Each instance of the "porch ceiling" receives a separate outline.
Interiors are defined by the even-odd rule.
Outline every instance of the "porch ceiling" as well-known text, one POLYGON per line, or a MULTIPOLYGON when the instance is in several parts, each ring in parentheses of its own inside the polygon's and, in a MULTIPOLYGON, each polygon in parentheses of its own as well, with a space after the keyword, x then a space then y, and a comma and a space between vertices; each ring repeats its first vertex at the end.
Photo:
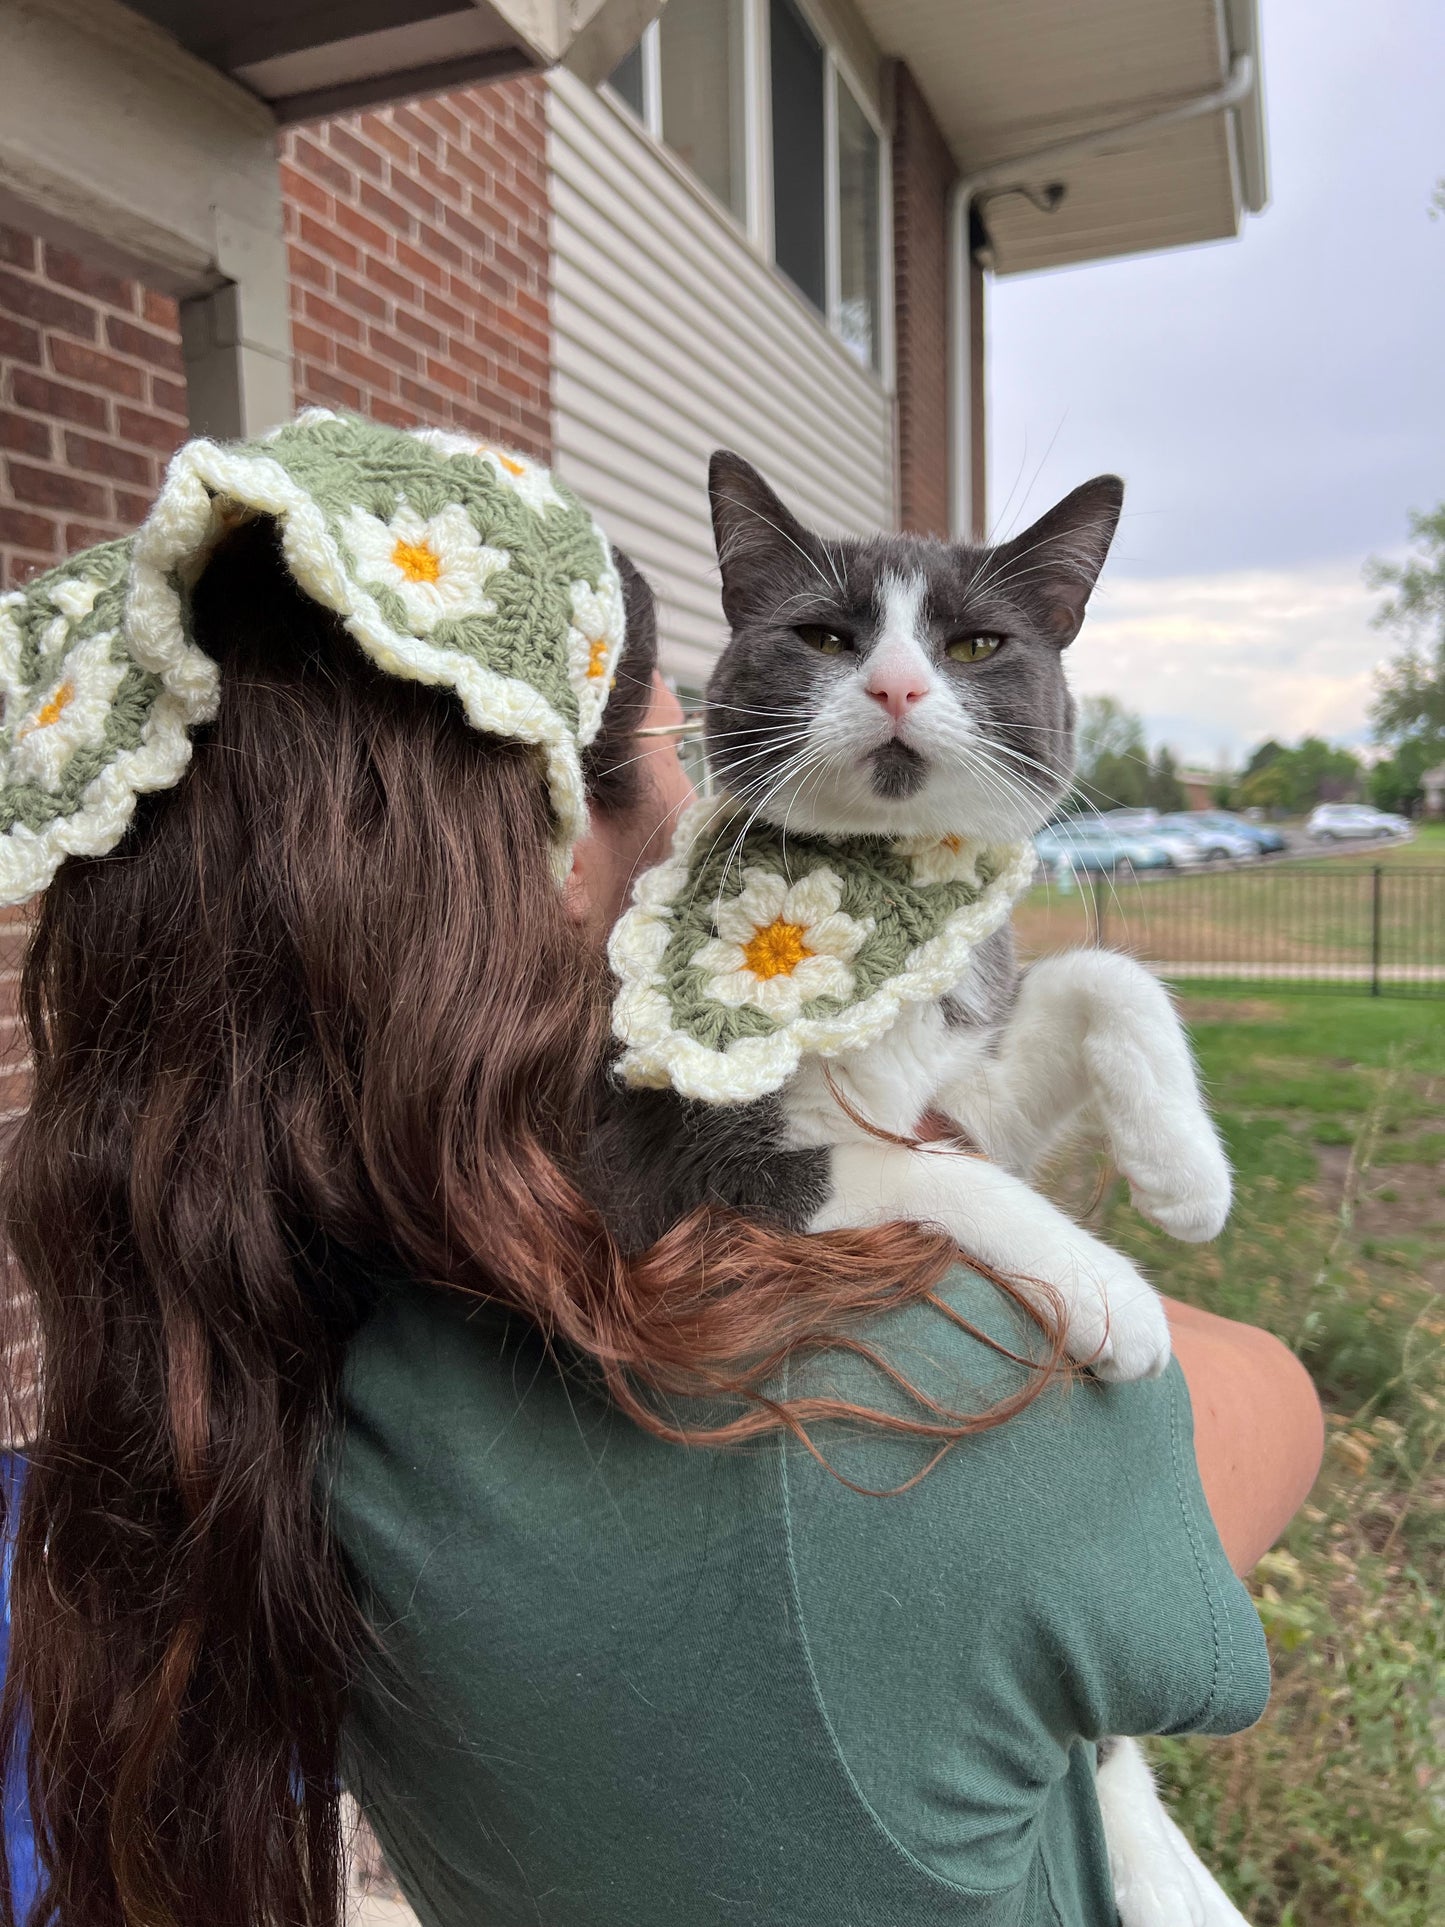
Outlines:
POLYGON ((595 81, 635 42, 662 0, 256 0, 240 8, 231 0, 127 0, 127 5, 172 35, 183 47, 260 97, 282 121, 314 118, 372 104, 550 66, 561 59, 595 81))
MULTIPOLYGON (((963 0, 855 0, 882 52, 905 61, 926 98, 963 174, 970 176, 1031 152, 1168 109, 1222 86, 1236 55, 1258 56, 1254 0, 963 0)), ((1259 79, 1241 105, 1145 137, 1122 135, 1104 153, 1022 175, 1035 190, 1061 181, 1067 192, 1053 212, 1044 212, 1019 193, 984 192, 979 203, 1000 273, 1019 272, 1232 236, 1245 208, 1258 212, 1267 197, 1259 79)))

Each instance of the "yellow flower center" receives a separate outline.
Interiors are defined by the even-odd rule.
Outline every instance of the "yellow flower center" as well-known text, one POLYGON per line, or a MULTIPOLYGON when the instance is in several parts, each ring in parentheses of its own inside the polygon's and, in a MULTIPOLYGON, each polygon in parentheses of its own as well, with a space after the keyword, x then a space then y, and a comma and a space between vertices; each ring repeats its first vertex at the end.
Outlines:
POLYGON ((441 560, 427 541, 413 543, 398 538, 393 550, 392 561, 409 582, 437 582, 441 573, 441 560))
POLYGON ((76 691, 72 682, 67 680, 60 684, 32 721, 24 725, 17 733, 17 740, 21 740, 35 730, 45 728, 55 723, 74 699, 76 691))
POLYGON ((525 465, 514 460, 500 450, 482 443, 476 452, 490 455, 510 474, 515 477, 522 477, 526 472, 525 465))
POLYGON ((600 679, 607 671, 607 641, 605 637, 590 638, 588 667, 586 672, 589 679, 600 679))
POLYGON ((804 927, 778 919, 757 931, 743 948, 747 969, 758 978, 767 979, 792 973, 800 963, 814 954, 806 945, 804 927))

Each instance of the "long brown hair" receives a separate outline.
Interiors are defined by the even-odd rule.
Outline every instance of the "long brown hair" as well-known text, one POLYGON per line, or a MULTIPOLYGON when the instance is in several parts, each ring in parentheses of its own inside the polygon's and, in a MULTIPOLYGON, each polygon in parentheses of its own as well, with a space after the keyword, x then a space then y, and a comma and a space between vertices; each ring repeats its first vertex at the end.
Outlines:
MULTIPOLYGON (((809 1424, 839 1408, 770 1401, 767 1379, 790 1352, 859 1338, 860 1317, 930 1294, 957 1252, 914 1226, 804 1240, 701 1213, 638 1257, 625 1257, 574 1176, 608 1054, 606 968, 548 880, 546 790, 531 752, 469 730, 449 696, 376 673, 335 623, 294 591, 262 523, 238 532, 212 562, 194 597, 197 637, 223 667, 221 711, 175 791, 143 800, 132 832, 110 857, 66 862, 42 904, 24 970, 23 1006, 34 1054, 34 1094, 4 1172, 4 1225, 31 1296, 42 1360, 40 1410, 14 1552, 12 1660, 0 1714, 4 1758, 24 1752, 43 1883, 33 1921, 80 1927, 334 1927, 341 1899, 336 1764, 347 1680, 364 1638, 316 1493, 345 1347, 380 1272, 483 1296, 524 1312, 557 1347, 585 1355, 635 1420, 666 1436, 691 1436, 671 1413, 675 1397, 722 1391, 738 1400, 736 1421, 706 1439, 809 1424)), ((645 706, 652 651, 650 597, 629 572, 629 644, 604 737, 588 760, 594 799, 614 812, 636 804, 628 742, 645 706)), ((1031 1397, 1042 1373, 1007 1406, 971 1418, 927 1404, 885 1420, 943 1446, 1031 1397)))

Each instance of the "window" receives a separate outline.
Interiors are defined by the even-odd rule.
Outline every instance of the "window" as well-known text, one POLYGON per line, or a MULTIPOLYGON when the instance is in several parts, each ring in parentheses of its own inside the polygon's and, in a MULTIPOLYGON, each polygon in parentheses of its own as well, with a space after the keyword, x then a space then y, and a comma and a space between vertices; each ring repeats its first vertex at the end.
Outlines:
POLYGON ((640 41, 623 59, 608 77, 609 84, 640 119, 646 119, 644 96, 644 65, 642 44, 640 41))
POLYGON ((827 66, 823 48, 790 0, 770 0, 770 36, 774 257, 778 266, 822 313, 827 311, 826 216, 826 98, 827 66))
POLYGON ((888 190, 882 141, 875 120, 814 22, 816 0, 672 0, 610 77, 610 84, 655 139, 664 141, 719 202, 730 211, 857 359, 877 372, 884 368, 884 201, 888 190))
POLYGON ((746 219, 743 99, 743 0, 669 0, 658 23, 662 137, 718 199, 741 219, 746 219))
POLYGON ((867 365, 879 368, 880 144, 877 134, 844 80, 835 76, 838 170, 838 226, 839 290, 836 328, 844 343, 867 365))

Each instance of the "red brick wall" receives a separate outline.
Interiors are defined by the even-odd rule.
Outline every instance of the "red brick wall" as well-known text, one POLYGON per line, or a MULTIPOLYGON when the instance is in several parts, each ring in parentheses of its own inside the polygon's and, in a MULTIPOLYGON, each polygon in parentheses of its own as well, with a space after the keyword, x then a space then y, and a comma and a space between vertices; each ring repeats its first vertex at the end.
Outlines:
POLYGON ((893 218, 895 249, 897 412, 901 527, 909 530, 945 536, 949 527, 948 476, 948 363, 947 208, 949 191, 956 174, 953 160, 911 73, 900 63, 894 67, 893 218))
POLYGON ((530 77, 292 131, 282 141, 298 403, 338 405, 399 426, 426 423, 459 427, 546 457, 550 454, 549 209, 546 174, 544 84, 530 77))
MULTIPOLYGON (((289 132, 281 142, 290 256, 297 403, 342 406, 393 423, 453 425, 546 456, 550 454, 549 222, 543 82, 527 78, 289 132)), ((184 376, 174 302, 21 232, 0 227, 0 588, 16 586, 74 549, 130 529, 142 518, 168 458, 186 432, 184 376)))
POLYGON ((0 587, 16 586, 76 548, 128 531, 143 515, 167 460, 186 432, 186 398, 174 302, 15 230, 0 227, 0 578, 0 587))

